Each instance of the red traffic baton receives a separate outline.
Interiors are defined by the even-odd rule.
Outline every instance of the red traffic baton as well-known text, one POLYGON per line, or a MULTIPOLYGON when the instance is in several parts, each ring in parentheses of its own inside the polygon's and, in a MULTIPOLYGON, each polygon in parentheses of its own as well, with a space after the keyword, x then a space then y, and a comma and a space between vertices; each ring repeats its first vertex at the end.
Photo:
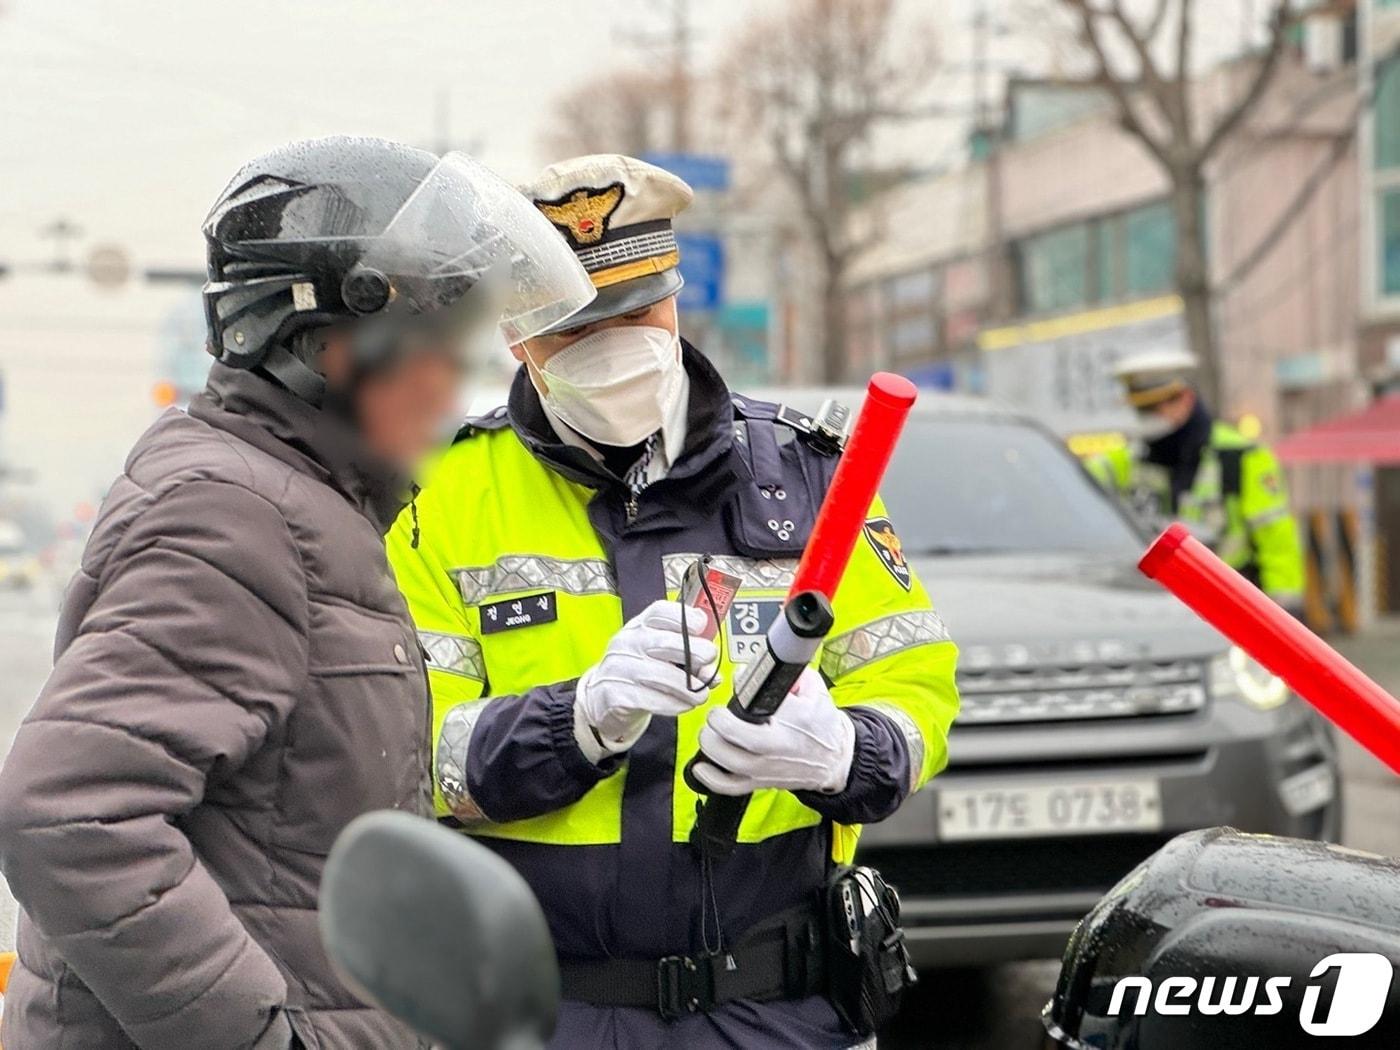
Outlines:
POLYGON ((1141 572, 1160 583, 1272 673, 1284 680, 1296 693, 1395 772, 1400 773, 1400 702, 1191 535, 1179 522, 1167 528, 1149 548, 1139 563, 1141 572))
POLYGON ((917 388, 908 378, 880 371, 869 380, 866 399, 855 423, 822 504, 797 569, 788 598, 805 591, 815 591, 832 599, 846 568, 906 420, 917 397, 917 388))
MULTIPOLYGON (((889 373, 876 373, 869 382, 867 396, 824 497, 782 611, 767 632, 764 650, 738 675, 729 707, 737 716, 751 722, 764 722, 776 712, 832 627, 833 617, 830 602, 846 569, 908 414, 917 397, 917 388, 908 379, 889 373)), ((732 852, 750 796, 713 795, 700 806, 691 839, 705 856, 721 858, 732 852)), ((697 753, 684 770, 685 781, 700 794, 706 789, 693 775, 693 766, 704 757, 697 753)))

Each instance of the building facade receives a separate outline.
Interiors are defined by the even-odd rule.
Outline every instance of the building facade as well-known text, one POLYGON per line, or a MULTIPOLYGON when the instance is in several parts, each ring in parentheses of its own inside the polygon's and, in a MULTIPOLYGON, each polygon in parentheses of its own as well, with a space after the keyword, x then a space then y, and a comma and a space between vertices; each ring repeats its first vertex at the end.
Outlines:
MULTIPOLYGON (((1121 430, 1131 423, 1110 377, 1113 361, 1129 351, 1186 344, 1174 282, 1176 236, 1167 180, 1159 165, 1119 125, 1107 99, 1061 85, 1014 80, 1008 87, 1003 142, 988 161, 901 187, 882 201, 890 236, 856 266, 850 286, 853 359, 919 376, 952 360, 956 385, 994 395, 1034 412, 1065 434, 1121 430), (952 289, 974 289, 972 309, 952 289)), ((1360 219, 1357 197, 1357 67, 1340 48, 1310 61, 1301 46, 1291 52, 1265 98, 1207 170, 1206 221, 1216 329, 1224 368, 1221 413, 1271 437, 1354 403, 1362 384, 1357 356, 1360 219)), ((1237 92, 1245 67, 1226 63, 1191 85, 1200 111, 1208 114, 1237 92)))

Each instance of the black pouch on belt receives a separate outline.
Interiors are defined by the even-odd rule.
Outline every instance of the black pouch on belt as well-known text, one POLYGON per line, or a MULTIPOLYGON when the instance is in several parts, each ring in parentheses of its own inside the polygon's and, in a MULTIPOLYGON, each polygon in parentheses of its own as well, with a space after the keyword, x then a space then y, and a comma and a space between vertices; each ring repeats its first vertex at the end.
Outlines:
POLYGON ((864 1038, 874 1034, 897 1014, 905 991, 917 982, 899 922, 899 894, 873 868, 843 866, 832 869, 824 890, 825 931, 829 998, 841 1019, 851 1032, 864 1038))

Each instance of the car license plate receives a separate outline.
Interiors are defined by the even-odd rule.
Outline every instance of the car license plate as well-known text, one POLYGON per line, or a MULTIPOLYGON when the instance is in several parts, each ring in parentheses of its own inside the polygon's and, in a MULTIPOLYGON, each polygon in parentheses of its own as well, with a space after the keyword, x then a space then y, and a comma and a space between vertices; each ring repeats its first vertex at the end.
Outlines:
POLYGON ((954 789, 938 791, 939 832, 941 840, 1007 839, 1041 836, 1098 834, 1125 831, 1155 831, 1163 827, 1159 785, 1152 779, 1017 785, 971 789, 954 789))

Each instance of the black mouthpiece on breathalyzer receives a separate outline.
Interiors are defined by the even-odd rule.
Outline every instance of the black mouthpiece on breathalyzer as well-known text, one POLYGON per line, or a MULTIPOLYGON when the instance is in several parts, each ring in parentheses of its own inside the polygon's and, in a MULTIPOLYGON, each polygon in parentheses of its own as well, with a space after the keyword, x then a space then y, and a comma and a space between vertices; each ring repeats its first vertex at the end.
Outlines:
MULTIPOLYGON (((774 621, 767 634, 765 653, 746 667, 737 680, 728 708, 738 717, 750 722, 762 722, 772 717, 816 654, 822 640, 832 629, 834 615, 830 602, 824 594, 815 590, 803 590, 789 597, 783 608, 781 619, 774 621)), ((698 812, 691 841, 710 858, 724 858, 732 852, 737 841, 738 829, 749 802, 749 796, 718 796, 709 797, 698 812)), ((684 773, 687 784, 698 793, 704 794, 707 788, 693 776, 693 767, 705 757, 698 753, 687 765, 684 773)))
POLYGON ((784 615, 791 630, 797 637, 809 639, 824 637, 830 630, 835 616, 826 596, 816 591, 803 591, 793 596, 784 607, 784 615))

